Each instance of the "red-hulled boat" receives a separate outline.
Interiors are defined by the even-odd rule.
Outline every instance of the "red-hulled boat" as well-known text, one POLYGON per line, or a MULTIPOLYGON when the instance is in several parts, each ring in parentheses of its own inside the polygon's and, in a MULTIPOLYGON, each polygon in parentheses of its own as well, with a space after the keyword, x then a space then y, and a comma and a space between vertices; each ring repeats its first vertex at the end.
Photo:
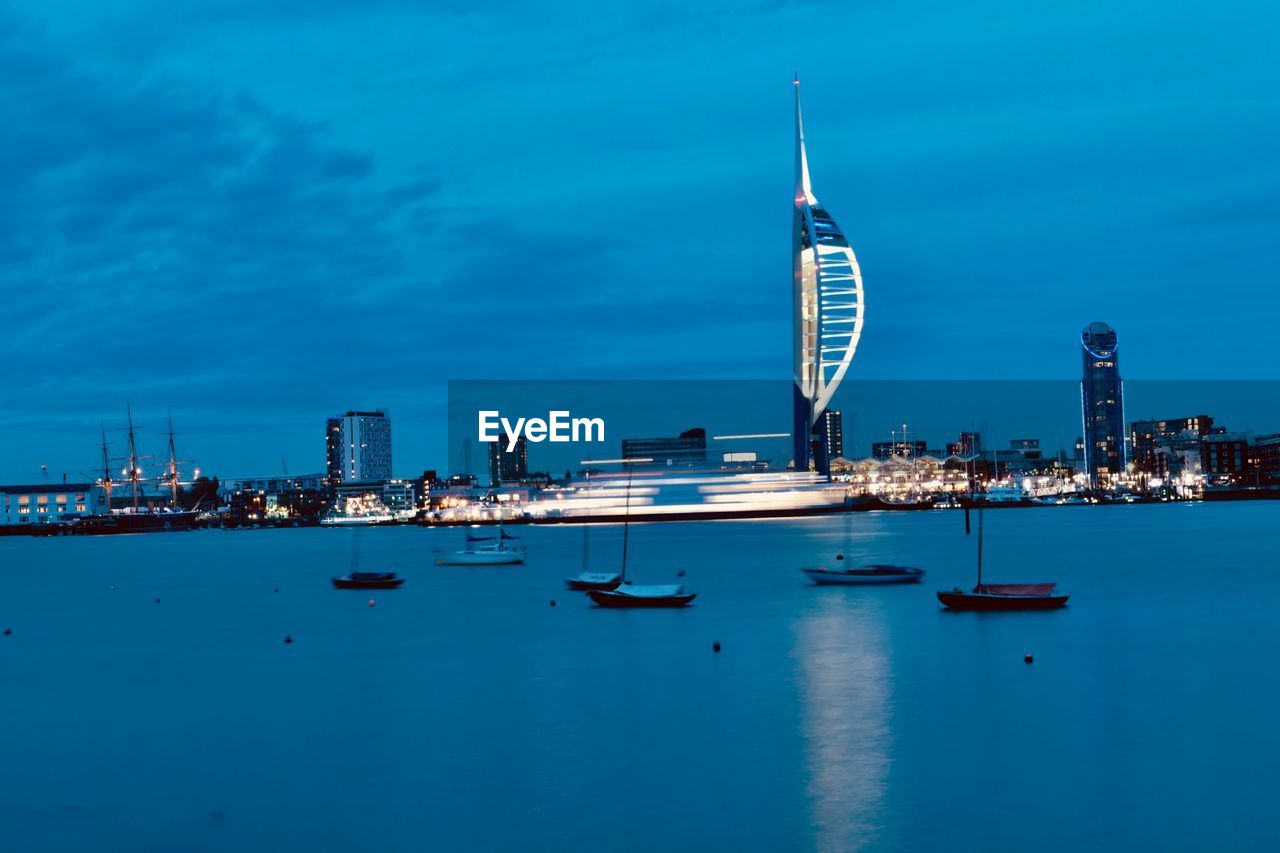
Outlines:
POLYGON ((959 588, 949 591, 937 591, 938 600, 948 609, 978 611, 1041 610, 1057 609, 1065 606, 1070 593, 1057 593, 1055 583, 1031 583, 1027 584, 979 584, 971 591, 966 592, 959 588))
POLYGON ((977 582, 972 591, 967 592, 958 587, 949 591, 937 591, 937 598, 944 607, 954 610, 982 611, 1052 610, 1066 606, 1070 594, 1056 592, 1056 583, 987 584, 982 581, 983 534, 984 522, 984 511, 980 506, 978 512, 977 582))

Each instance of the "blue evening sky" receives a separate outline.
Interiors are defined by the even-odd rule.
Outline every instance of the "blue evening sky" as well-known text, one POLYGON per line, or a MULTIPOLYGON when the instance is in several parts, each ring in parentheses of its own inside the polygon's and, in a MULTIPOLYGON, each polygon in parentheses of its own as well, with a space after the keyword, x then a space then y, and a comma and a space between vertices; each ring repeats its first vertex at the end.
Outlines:
POLYGON ((801 71, 815 192, 850 234, 866 275, 867 327, 852 375, 858 378, 1075 378, 1080 327, 1097 318, 1117 326, 1126 378, 1276 378, 1280 101, 1274 37, 1280 14, 1266 2, 948 2, 444 3, 302 0, 186 3, 46 0, 6 4, 0 29, 0 482, 91 467, 99 421, 119 425, 128 398, 153 434, 171 405, 186 455, 224 477, 322 468, 322 419, 349 407, 388 407, 394 417, 397 472, 444 465, 444 381, 453 378, 786 378, 790 371, 790 200, 793 180, 791 71, 801 71))

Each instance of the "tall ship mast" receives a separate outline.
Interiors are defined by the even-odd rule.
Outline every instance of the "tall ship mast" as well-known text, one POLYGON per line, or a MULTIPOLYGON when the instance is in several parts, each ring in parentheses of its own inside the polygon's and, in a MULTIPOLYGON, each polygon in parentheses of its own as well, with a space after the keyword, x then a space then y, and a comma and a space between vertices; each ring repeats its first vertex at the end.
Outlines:
POLYGON ((137 452, 135 431, 130 404, 127 409, 128 415, 128 467, 127 471, 132 490, 132 502, 135 513, 139 510, 140 469, 138 465, 139 459, 137 452))
POLYGON ((109 446, 105 431, 105 425, 100 422, 101 438, 100 446, 102 457, 102 476, 101 480, 105 495, 108 513, 110 510, 113 482, 111 474, 112 470, 109 446))
POLYGON ((171 410, 168 413, 168 429, 167 433, 168 445, 168 462, 166 474, 162 479, 168 482, 171 495, 171 508, 177 511, 179 504, 178 498, 180 485, 180 478, 178 466, 185 463, 176 460, 175 435, 171 410))
POLYGON ((131 488, 131 508, 117 511, 110 506, 114 485, 110 449, 104 425, 100 425, 101 434, 102 476, 100 482, 106 497, 107 511, 102 514, 85 516, 73 522, 72 532, 94 534, 140 533, 189 530, 195 526, 197 512, 179 510, 180 471, 178 466, 182 464, 176 457, 175 435, 171 412, 168 419, 168 462, 163 474, 148 481, 168 485, 171 504, 167 507, 143 506, 144 493, 141 460, 148 457, 140 455, 137 440, 137 432, 140 427, 133 420, 131 404, 127 408, 126 434, 127 438, 127 455, 123 460, 125 466, 121 474, 129 480, 131 488))

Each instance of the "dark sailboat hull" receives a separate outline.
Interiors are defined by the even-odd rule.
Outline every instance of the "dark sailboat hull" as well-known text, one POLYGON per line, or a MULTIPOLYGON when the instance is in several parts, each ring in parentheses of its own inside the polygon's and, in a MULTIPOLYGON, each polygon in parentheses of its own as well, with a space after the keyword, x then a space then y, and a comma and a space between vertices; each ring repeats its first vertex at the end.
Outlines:
POLYGON ((142 513, 115 513, 108 515, 87 516, 77 520, 69 527, 72 533, 88 535, 100 535, 188 531, 194 529, 197 517, 196 512, 142 513))
POLYGON ((393 589, 398 588, 404 584, 405 578, 398 578, 374 580, 360 580, 347 577, 332 577, 331 581, 334 587, 340 589, 393 589))
POLYGON ((641 596, 631 595, 614 591, 593 590, 586 593, 597 606, 609 608, 677 608, 686 606, 696 597, 696 593, 664 596, 641 596))
POLYGON ((1060 609, 1065 606, 1069 598, 1069 594, 1028 595, 1006 595, 958 591, 940 591, 936 594, 938 599, 947 609, 969 611, 1019 611, 1060 609))
POLYGON ((609 581, 589 581, 573 578, 565 578, 565 584, 567 589, 574 591, 611 591, 617 589, 621 584, 621 578, 609 581))

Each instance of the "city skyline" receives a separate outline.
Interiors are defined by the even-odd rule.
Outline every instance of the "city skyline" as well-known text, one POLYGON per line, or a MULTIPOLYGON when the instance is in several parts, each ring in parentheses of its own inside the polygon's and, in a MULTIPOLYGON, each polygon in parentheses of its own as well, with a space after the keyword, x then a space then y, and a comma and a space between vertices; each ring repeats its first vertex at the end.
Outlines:
POLYGON ((1242 306, 1265 305, 1276 260, 1265 145, 1278 121, 1253 31, 1275 11, 1186 8, 1158 19, 1099 4, 1067 13, 996 15, 981 29, 939 4, 931 27, 896 9, 827 10, 831 32, 813 33, 802 8, 774 9, 729 28, 727 7, 692 9, 677 22, 639 16, 607 29, 564 4, 549 12, 555 43, 574 47, 552 63, 538 52, 455 49, 428 34, 460 30, 475 44, 510 47, 534 22, 383 6, 326 8, 366 34, 335 78, 323 34, 245 6, 193 18, 179 32, 140 1, 94 16, 78 3, 14 4, 0 46, 0 72, 21 91, 0 131, 9 158, 2 197, 7 216, 0 341, 12 370, 0 409, 0 441, 25 453, 0 460, 0 480, 34 481, 42 465, 74 471, 92 465, 97 422, 131 397, 174 408, 207 470, 254 474, 314 452, 314 417, 369 398, 397 412, 399 455, 439 461, 445 392, 437 376, 657 376, 677 369, 703 377, 785 377, 790 340, 774 319, 788 310, 785 197, 791 184, 790 71, 798 66, 822 128, 813 153, 874 287, 874 311, 851 377, 1074 377, 1078 368, 1062 341, 1097 315, 1125 331, 1127 378, 1271 378, 1275 366, 1260 336, 1230 335, 1206 351, 1179 347, 1193 283, 1208 279, 1233 297, 1199 306, 1195 321, 1228 327, 1242 306), (682 199, 713 200, 717 224, 738 236, 713 265, 676 224, 682 199), (1103 22, 1103 43, 1129 33, 1161 47, 1089 54, 1074 50, 1080 19, 1103 22), (520 277, 458 248, 493 240, 520 261, 520 277), (950 52, 963 56, 940 81, 917 60, 950 52), (708 336, 752 341, 746 351, 698 346, 708 336), (288 26, 291 50, 282 62, 272 37, 288 26), (254 32, 215 56, 221 35, 254 32), (845 57, 843 33, 853 32, 859 63, 845 57), (1169 58, 1194 53, 1206 60, 1194 70, 1169 58), (500 346, 479 340, 499 317, 500 346), (716 51, 716 66, 678 60, 716 51))

